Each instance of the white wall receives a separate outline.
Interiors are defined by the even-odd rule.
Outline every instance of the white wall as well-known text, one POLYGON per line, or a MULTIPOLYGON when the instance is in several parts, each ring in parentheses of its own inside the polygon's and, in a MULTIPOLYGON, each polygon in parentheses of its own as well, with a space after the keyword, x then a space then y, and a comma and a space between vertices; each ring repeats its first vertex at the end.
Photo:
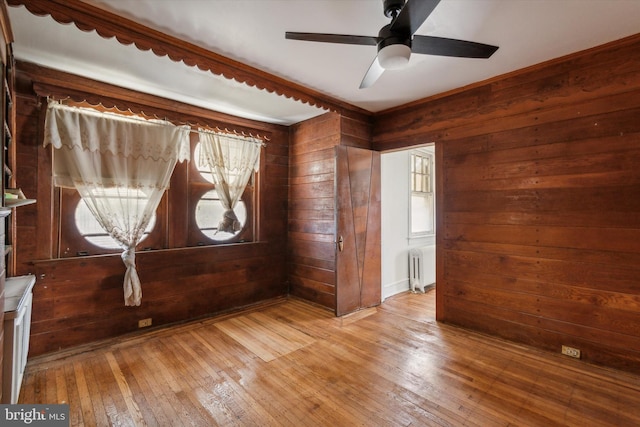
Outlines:
MULTIPOLYGON (((381 156, 381 238, 382 248, 381 252, 382 260, 382 300, 393 295, 409 289, 409 266, 408 257, 410 248, 431 245, 435 245, 435 236, 430 236, 417 239, 409 239, 409 205, 410 191, 409 182, 410 150, 384 153, 381 156)), ((433 145, 429 148, 433 151, 433 145)))

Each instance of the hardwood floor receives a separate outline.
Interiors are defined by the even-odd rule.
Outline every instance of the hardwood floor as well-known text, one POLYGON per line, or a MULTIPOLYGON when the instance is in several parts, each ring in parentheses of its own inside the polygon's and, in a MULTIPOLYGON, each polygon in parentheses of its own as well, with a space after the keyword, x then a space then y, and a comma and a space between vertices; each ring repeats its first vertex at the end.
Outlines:
POLYGON ((556 354, 550 354, 434 322, 434 291, 424 294, 404 293, 386 300, 381 306, 337 319, 328 311, 295 299, 275 301, 253 310, 141 334, 29 360, 19 403, 70 403, 71 426, 183 426, 515 426, 640 426, 640 377, 594 366, 556 354))

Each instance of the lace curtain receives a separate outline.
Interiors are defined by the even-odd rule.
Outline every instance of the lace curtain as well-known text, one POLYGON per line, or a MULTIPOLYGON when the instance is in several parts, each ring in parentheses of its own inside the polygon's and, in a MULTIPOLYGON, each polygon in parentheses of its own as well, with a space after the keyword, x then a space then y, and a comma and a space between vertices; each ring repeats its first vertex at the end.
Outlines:
POLYGON ((177 161, 189 160, 189 127, 178 127, 166 122, 133 118, 50 103, 46 115, 44 144, 54 145, 54 185, 76 189, 102 227, 123 249, 122 258, 126 268, 123 285, 125 306, 140 306, 142 296, 140 280, 135 265, 135 250, 166 189, 177 161))
POLYGON ((264 143, 258 139, 219 134, 200 129, 199 134, 199 139, 201 146, 201 152, 210 168, 216 185, 215 189, 225 210, 217 230, 236 234, 240 230, 241 225, 236 216, 234 209, 254 171, 258 172, 259 164, 260 150, 264 143))

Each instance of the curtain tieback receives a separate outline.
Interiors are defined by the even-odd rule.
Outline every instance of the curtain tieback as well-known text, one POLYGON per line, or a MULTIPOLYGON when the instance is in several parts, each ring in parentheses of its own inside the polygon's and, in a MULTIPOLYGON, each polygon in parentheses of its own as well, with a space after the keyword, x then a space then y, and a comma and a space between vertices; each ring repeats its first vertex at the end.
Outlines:
POLYGON ((233 209, 229 209, 224 212, 223 216, 223 220, 219 222, 218 226, 218 230, 215 232, 228 232, 234 234, 241 229, 241 224, 238 220, 236 215, 233 209))
POLYGON ((126 249, 121 255, 121 257, 124 263, 127 268, 131 268, 131 267, 135 268, 135 248, 131 248, 133 249, 126 249))
POLYGON ((139 306, 141 303, 142 292, 141 291, 141 284, 136 270, 135 259, 135 246, 122 251, 121 257, 126 267, 126 270, 124 278, 124 297, 126 306, 139 306))

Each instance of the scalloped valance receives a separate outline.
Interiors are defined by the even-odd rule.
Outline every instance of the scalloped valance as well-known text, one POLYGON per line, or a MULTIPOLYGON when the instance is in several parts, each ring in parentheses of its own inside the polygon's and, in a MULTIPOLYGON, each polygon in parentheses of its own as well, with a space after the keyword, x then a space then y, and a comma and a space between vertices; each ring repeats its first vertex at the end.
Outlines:
POLYGON ((73 24, 82 31, 94 31, 103 38, 114 38, 119 42, 126 45, 132 44, 142 51, 151 51, 158 56, 166 56, 175 61, 180 61, 189 66, 196 66, 201 69, 226 78, 310 105, 347 115, 366 115, 370 113, 358 107, 253 67, 158 31, 105 10, 81 1, 55 0, 7 0, 8 6, 25 6, 32 14, 40 16, 49 15, 56 21, 62 24, 73 24))
MULTIPOLYGON (((33 89, 35 94, 50 101, 56 101, 61 105, 111 112, 117 115, 131 114, 166 121, 175 124, 188 125, 194 128, 205 128, 215 132, 259 139, 266 141, 271 140, 271 129, 278 126, 241 118, 172 101, 170 111, 158 105, 163 99, 150 95, 127 90, 127 98, 121 98, 76 90, 54 84, 33 81, 33 89), (135 103, 132 99, 139 100, 135 103)), ((32 64, 26 64, 20 63, 20 69, 26 69, 32 79, 39 78, 34 73, 40 69, 32 64)), ((101 92, 115 93, 116 88, 105 83, 91 82, 93 86, 101 86, 101 92)), ((60 79, 69 78, 69 74, 58 72, 53 73, 60 79)))
MULTIPOLYGON (((44 146, 50 144, 57 149, 54 173, 55 185, 74 188, 75 184, 74 179, 83 174, 77 168, 86 167, 94 168, 92 174, 99 175, 103 183, 118 186, 131 185, 127 180, 132 178, 125 171, 113 169, 106 156, 124 158, 131 165, 146 164, 150 167, 159 162, 169 164, 190 159, 189 136, 190 128, 186 126, 176 126, 168 122, 157 120, 146 120, 62 105, 51 102, 48 107, 45 123, 44 146), (84 162, 79 164, 74 160, 84 155, 84 162)), ((137 175, 132 179, 137 180, 141 178, 137 175)))

